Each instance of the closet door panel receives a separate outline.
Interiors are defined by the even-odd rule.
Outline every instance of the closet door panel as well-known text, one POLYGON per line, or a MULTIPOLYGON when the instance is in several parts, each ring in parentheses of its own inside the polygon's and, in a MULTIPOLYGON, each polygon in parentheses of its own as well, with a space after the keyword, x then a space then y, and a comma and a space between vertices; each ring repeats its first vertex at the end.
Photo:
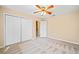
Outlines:
POLYGON ((32 20, 30 20, 22 19, 22 41, 24 41, 32 39, 32 20))
POLYGON ((20 18, 18 17, 7 15, 6 16, 6 40, 5 44, 8 45, 13 44, 19 42, 20 42, 20 18))

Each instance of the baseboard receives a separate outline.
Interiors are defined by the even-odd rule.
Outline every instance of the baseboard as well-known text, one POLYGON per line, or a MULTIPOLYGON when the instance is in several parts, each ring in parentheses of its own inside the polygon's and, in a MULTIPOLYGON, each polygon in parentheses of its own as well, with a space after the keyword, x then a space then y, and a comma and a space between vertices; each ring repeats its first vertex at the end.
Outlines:
POLYGON ((77 43, 66 40, 55 38, 48 37, 48 38, 58 40, 70 43, 74 44, 79 45, 79 43, 77 43))

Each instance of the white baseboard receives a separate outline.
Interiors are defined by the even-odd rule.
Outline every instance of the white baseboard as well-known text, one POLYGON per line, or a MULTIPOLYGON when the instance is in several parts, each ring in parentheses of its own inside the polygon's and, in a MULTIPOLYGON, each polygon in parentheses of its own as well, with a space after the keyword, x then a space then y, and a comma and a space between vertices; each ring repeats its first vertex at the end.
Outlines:
POLYGON ((58 38, 53 38, 49 37, 47 38, 54 39, 66 42, 79 45, 79 43, 74 42, 66 40, 65 40, 58 38))

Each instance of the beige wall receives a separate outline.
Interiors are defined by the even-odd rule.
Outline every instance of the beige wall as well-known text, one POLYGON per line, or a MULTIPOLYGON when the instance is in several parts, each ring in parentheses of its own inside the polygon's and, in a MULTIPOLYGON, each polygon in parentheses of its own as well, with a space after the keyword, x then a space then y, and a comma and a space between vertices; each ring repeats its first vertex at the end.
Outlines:
POLYGON ((2 21, 3 17, 2 13, 0 13, 0 47, 4 46, 3 45, 3 41, 4 43, 3 38, 4 40, 3 34, 4 36, 3 32, 4 34, 3 27, 3 19, 2 21))
POLYGON ((54 39, 66 41, 74 43, 79 44, 79 12, 72 12, 74 13, 64 14, 52 17, 51 16, 48 20, 48 37, 50 38, 54 38, 54 39))

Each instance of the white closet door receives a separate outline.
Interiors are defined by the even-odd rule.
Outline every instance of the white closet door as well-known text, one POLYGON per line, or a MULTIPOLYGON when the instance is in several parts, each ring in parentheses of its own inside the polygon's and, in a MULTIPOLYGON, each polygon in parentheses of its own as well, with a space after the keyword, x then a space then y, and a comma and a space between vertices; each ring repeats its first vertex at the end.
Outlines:
POLYGON ((20 42, 20 18, 18 17, 13 16, 9 15, 6 15, 6 24, 5 25, 6 29, 5 27, 6 32, 5 35, 6 33, 5 38, 5 44, 8 45, 13 44, 19 42, 20 42))
POLYGON ((40 23, 40 37, 47 37, 47 21, 43 20, 41 20, 40 23))
POLYGON ((23 18, 22 21, 22 41, 24 41, 32 39, 32 20, 28 20, 23 18))

